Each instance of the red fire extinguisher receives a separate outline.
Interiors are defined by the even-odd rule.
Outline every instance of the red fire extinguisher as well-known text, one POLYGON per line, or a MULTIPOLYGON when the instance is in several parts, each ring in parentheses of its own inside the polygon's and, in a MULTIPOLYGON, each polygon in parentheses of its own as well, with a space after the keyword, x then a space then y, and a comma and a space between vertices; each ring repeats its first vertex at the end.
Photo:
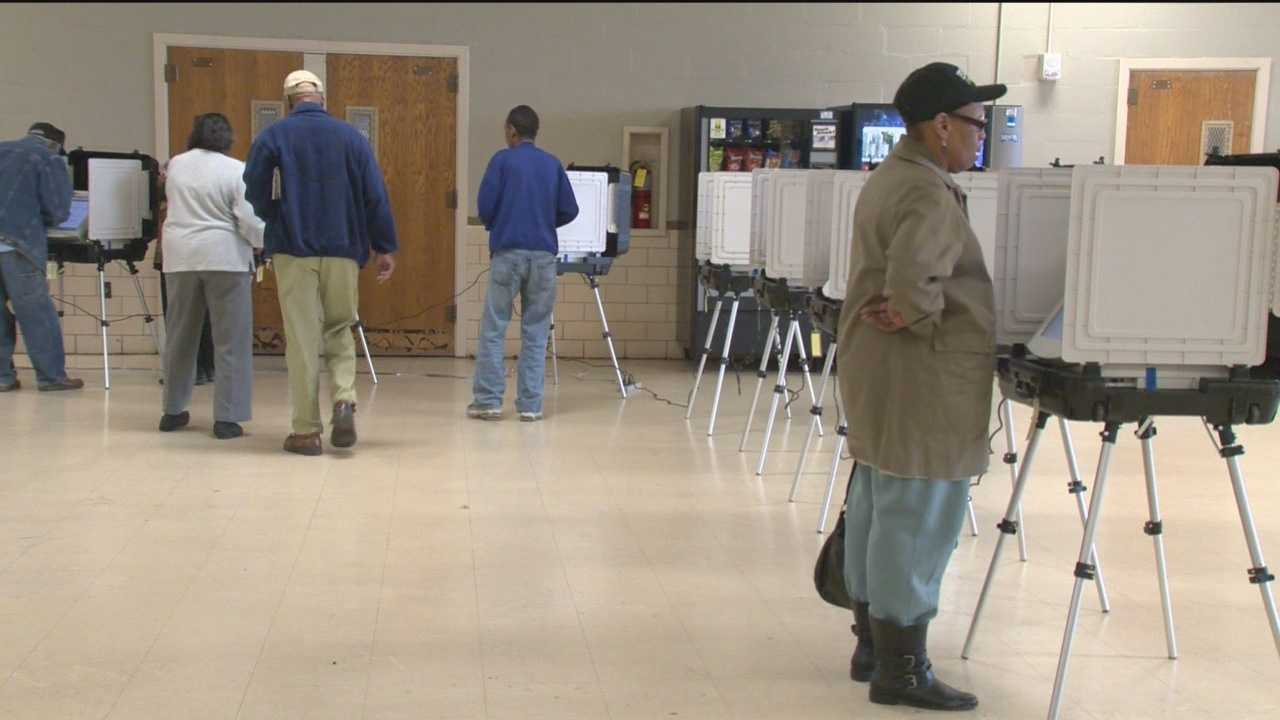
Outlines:
POLYGON ((632 176, 631 219, 631 228, 642 229, 648 229, 652 227, 652 175, 647 165, 640 161, 634 161, 629 168, 632 176))

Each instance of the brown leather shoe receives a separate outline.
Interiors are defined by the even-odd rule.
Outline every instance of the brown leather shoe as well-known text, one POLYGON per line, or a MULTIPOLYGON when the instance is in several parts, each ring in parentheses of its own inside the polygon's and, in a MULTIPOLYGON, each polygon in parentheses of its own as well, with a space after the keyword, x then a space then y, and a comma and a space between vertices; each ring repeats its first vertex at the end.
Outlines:
POLYGON ((284 442, 283 449, 288 452, 309 456, 317 456, 322 454, 321 432, 301 434, 290 434, 284 442))
POLYGON ((356 445, 357 437, 354 418, 355 404, 348 401, 339 401, 334 404, 331 422, 331 443, 334 447, 343 448, 348 448, 356 445))
POLYGON ((65 378, 57 382, 43 385, 38 385, 38 390, 42 392, 73 390, 82 389, 84 385, 83 379, 73 378, 65 378))

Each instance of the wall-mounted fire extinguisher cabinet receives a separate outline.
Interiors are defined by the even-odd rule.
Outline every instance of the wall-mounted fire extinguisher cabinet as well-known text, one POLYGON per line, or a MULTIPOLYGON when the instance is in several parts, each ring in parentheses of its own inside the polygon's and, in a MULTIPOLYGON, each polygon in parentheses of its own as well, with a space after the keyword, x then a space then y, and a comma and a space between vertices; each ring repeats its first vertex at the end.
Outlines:
POLYGON ((628 126, 623 128, 623 167, 628 168, 632 177, 631 200, 631 227, 633 236, 660 236, 666 234, 669 214, 667 203, 668 128, 628 126))

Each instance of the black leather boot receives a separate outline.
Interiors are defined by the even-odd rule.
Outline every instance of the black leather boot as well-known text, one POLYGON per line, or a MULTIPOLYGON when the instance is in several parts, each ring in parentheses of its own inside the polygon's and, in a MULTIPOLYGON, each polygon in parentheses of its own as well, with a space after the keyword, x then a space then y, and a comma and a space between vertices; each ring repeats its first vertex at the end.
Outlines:
POLYGON ((871 681, 876 665, 869 610, 869 603, 855 601, 853 608, 855 624, 850 627, 857 639, 856 646, 850 662, 850 675, 852 680, 859 682, 866 682, 871 681))
POLYGON ((979 704, 976 696, 951 687, 934 676, 926 650, 928 622, 904 628, 890 622, 871 618, 871 624, 876 662, 876 670, 870 685, 870 699, 873 703, 889 705, 903 705, 925 709, 951 711, 973 710, 979 704))

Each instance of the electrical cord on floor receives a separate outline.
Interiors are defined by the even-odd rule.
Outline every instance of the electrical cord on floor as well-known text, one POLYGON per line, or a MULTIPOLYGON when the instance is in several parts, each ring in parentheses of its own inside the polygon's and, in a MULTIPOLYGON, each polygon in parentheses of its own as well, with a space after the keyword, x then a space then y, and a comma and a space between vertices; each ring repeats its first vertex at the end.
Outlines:
POLYGON ((390 326, 395 326, 406 321, 415 319, 433 310, 447 305, 453 301, 459 298, 477 285, 481 278, 490 271, 490 268, 485 268, 464 288, 460 291, 452 295, 443 301, 427 306, 412 314, 400 317, 387 324, 390 326))
MULTIPOLYGON (((678 408, 687 408, 688 405, 671 400, 642 385, 633 374, 625 370, 621 370, 623 377, 623 384, 652 396, 654 400, 678 408)), ((613 370, 615 366, 597 363, 592 363, 584 359, 570 358, 561 358, 562 361, 577 363, 593 369, 604 369, 613 370)), ((586 381, 585 372, 574 375, 575 379, 586 381)), ((611 384, 616 382, 616 378, 605 380, 599 380, 594 382, 606 382, 611 384)))
MULTIPOLYGON (((997 435, 1003 431, 1004 427, 1003 410, 1005 406, 1009 401, 1008 398, 1003 398, 997 406, 998 427, 988 436, 988 449, 989 455, 994 455, 995 453, 992 443, 997 435)), ((970 487, 976 487, 980 485, 986 473, 979 474, 970 484, 970 487)))
MULTIPOLYGON (((100 317, 71 301, 58 297, 51 296, 51 299, 80 311, 83 314, 94 319, 100 323, 104 322, 104 318, 100 317)), ((114 318, 109 318, 105 319, 105 323, 112 324, 129 320, 135 318, 145 318, 150 317, 154 319, 156 315, 149 313, 137 313, 114 318)))

